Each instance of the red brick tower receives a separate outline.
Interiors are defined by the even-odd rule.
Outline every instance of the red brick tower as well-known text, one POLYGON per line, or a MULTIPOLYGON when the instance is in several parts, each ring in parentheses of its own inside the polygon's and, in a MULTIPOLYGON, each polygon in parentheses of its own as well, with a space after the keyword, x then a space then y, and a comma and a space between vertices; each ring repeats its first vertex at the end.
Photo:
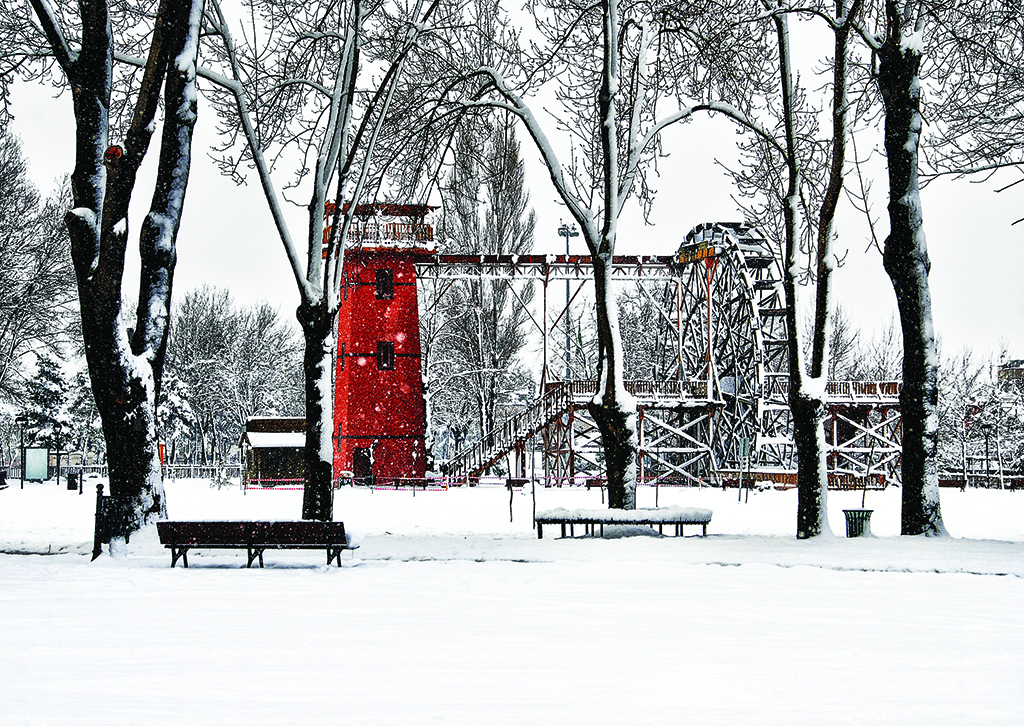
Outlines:
POLYGON ((425 434, 426 416, 423 388, 415 265, 418 257, 431 254, 432 229, 423 219, 432 208, 422 205, 360 204, 347 241, 338 334, 334 418, 335 426, 334 477, 350 472, 357 477, 387 479, 424 476, 426 468, 425 434))

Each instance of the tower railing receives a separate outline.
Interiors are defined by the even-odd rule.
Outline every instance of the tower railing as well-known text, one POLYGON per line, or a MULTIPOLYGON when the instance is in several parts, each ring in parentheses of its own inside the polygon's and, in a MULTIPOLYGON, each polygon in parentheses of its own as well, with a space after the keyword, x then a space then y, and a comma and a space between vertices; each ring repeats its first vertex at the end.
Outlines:
POLYGON ((368 222, 363 224, 356 223, 349 228, 348 239, 351 245, 370 242, 382 242, 386 243, 399 242, 431 242, 434 238, 432 225, 423 223, 385 222, 387 223, 368 222))

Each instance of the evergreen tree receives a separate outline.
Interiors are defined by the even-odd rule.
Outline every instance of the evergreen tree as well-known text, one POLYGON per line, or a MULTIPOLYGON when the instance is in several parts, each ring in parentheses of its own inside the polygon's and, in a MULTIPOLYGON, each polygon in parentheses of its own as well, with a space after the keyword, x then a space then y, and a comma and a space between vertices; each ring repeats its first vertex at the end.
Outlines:
POLYGON ((56 450, 64 448, 70 439, 72 424, 68 405, 70 388, 60 369, 59 363, 46 354, 38 358, 36 374, 25 384, 25 414, 28 420, 26 431, 27 441, 36 446, 41 446, 56 450))

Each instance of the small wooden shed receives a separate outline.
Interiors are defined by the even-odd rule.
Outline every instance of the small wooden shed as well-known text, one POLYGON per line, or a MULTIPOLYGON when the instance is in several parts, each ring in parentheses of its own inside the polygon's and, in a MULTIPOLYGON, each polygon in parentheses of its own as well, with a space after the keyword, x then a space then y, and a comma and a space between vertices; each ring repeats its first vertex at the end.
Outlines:
POLYGON ((239 441, 244 461, 243 486, 251 487, 301 486, 306 478, 303 451, 305 440, 305 419, 300 417, 255 417, 248 420, 239 441))

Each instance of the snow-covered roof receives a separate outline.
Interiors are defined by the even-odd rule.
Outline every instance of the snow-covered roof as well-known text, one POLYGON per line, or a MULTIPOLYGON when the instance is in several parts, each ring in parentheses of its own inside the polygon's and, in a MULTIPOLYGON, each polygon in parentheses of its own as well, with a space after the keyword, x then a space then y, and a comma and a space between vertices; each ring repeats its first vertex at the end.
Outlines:
POLYGON ((241 436, 242 441, 247 441, 252 448, 302 448, 305 443, 305 434, 302 432, 258 432, 250 431, 245 433, 241 436))

